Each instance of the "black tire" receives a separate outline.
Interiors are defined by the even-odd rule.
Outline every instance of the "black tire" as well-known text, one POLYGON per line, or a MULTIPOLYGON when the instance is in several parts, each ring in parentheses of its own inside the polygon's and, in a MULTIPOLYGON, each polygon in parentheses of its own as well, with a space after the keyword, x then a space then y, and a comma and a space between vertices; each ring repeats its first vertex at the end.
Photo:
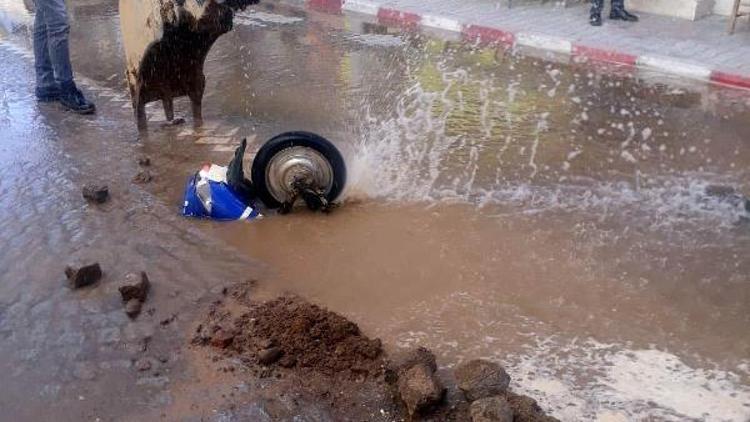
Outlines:
POLYGON ((330 204, 341 194, 346 182, 346 168, 343 157, 336 147, 328 140, 313 133, 301 131, 293 131, 280 134, 267 141, 260 149, 254 159, 251 170, 251 177, 258 196, 268 208, 278 208, 283 205, 270 194, 266 178, 266 169, 274 156, 281 151, 288 148, 300 146, 306 147, 316 150, 330 163, 333 174, 333 181, 331 189, 325 196, 330 204))

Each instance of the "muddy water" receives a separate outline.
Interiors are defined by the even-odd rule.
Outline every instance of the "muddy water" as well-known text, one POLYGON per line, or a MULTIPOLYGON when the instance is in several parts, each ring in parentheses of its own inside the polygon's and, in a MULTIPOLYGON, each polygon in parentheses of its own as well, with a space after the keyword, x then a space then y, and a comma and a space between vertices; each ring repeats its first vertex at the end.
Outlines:
MULTIPOLYGON (((207 62, 208 86, 204 105, 209 127, 257 137, 253 145, 282 130, 305 128, 325 134, 345 151, 351 176, 344 206, 328 217, 301 213, 245 224, 193 223, 249 255, 270 264, 276 274, 263 283, 270 290, 296 292, 346 314, 393 347, 421 344, 433 348, 447 366, 480 355, 505 362, 521 390, 529 391, 560 419, 746 420, 750 415, 750 272, 750 230, 740 206, 703 195, 707 184, 729 184, 750 195, 750 94, 621 68, 600 68, 476 46, 399 33, 355 16, 333 16, 278 7, 239 16, 236 30, 220 39, 207 62)), ((106 86, 119 87, 122 79, 116 13, 109 3, 74 6, 74 59, 79 70, 106 86), (100 64, 85 59, 92 49, 102 54, 100 64), (88 27, 99 36, 85 36, 88 27)), ((143 148, 168 163, 152 192, 170 204, 179 204, 184 178, 203 160, 227 161, 229 154, 181 136, 182 129, 153 129, 143 148)))

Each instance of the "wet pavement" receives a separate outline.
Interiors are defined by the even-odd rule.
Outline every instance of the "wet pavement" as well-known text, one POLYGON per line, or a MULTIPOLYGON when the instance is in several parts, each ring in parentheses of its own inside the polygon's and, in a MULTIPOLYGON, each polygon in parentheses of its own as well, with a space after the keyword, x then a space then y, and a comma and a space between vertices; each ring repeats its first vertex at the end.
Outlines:
MULTIPOLYGON (((0 124, 5 138, 0 153, 8 164, 0 175, 0 237, 7 246, 0 259, 4 282, 0 288, 0 365, 13 382, 3 382, 0 406, 18 421, 60 416, 69 419, 115 418, 131 412, 136 402, 151 416, 177 399, 172 388, 192 381, 181 353, 198 304, 227 281, 259 276, 268 292, 292 291, 347 315, 391 348, 420 344, 433 348, 443 366, 482 356, 507 364, 517 389, 539 398, 544 408, 562 420, 747 420, 750 415, 750 257, 750 225, 740 204, 705 195, 708 184, 730 185, 750 194, 750 94, 658 75, 634 76, 629 68, 593 68, 399 32, 361 19, 265 5, 236 17, 236 29, 219 40, 208 58, 204 127, 160 127, 161 110, 150 107, 150 133, 138 138, 125 89, 116 1, 73 1, 73 64, 100 109, 97 117, 83 118, 34 102, 28 44, 29 10, 0 2, 0 82, 0 124), (327 217, 301 212, 246 224, 220 224, 180 219, 177 214, 186 177, 203 161, 226 162, 239 136, 250 136, 252 149, 274 134, 295 128, 319 132, 334 141, 345 153, 351 178, 343 207, 327 217), (117 283, 127 272, 146 270, 154 283, 153 314, 129 323, 116 294, 117 283), (106 275, 98 287, 75 292, 64 287, 62 267, 74 258, 100 260, 106 275), (93 179, 109 183, 113 201, 100 207, 84 205, 78 186, 93 179), (138 154, 150 155, 156 180, 143 189, 130 184, 138 154), (143 356, 168 361, 143 375, 130 366, 143 356), (22 399, 31 393, 50 406, 32 406, 22 399), (179 316, 175 324, 158 324, 175 313, 179 316), (151 337, 146 353, 138 344, 151 337)), ((188 103, 177 101, 178 114, 187 115, 188 103)))

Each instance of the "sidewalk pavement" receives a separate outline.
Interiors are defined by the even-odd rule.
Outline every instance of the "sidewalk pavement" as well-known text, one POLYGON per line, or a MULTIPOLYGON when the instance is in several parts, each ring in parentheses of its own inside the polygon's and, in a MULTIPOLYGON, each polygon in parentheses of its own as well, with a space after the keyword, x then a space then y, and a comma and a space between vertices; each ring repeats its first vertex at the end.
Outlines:
POLYGON ((608 8, 604 14, 604 26, 596 28, 588 24, 589 7, 587 0, 565 7, 553 2, 515 5, 508 9, 507 3, 491 0, 305 0, 306 6, 336 12, 353 12, 376 16, 379 22, 391 26, 424 27, 459 33, 467 39, 502 43, 509 47, 530 47, 568 55, 578 58, 616 63, 701 80, 750 89, 750 23, 740 19, 735 35, 726 35, 727 17, 710 16, 697 21, 643 14, 638 24, 607 20, 608 8))

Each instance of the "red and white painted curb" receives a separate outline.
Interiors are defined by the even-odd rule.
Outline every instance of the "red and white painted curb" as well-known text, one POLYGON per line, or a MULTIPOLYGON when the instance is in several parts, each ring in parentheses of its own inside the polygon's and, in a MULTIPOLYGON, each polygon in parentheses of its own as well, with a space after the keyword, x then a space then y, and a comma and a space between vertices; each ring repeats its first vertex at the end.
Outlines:
POLYGON ((569 40, 537 33, 509 31, 505 29, 462 22, 449 16, 441 16, 394 9, 370 0, 306 0, 307 5, 316 9, 335 13, 352 12, 376 17, 379 24, 413 30, 421 28, 435 29, 460 34, 463 39, 475 42, 500 45, 506 48, 530 48, 569 56, 586 61, 612 63, 632 67, 636 69, 651 70, 673 75, 740 88, 750 89, 750 74, 744 75, 725 72, 718 70, 668 57, 644 55, 638 56, 625 52, 605 49, 574 43, 569 40))

